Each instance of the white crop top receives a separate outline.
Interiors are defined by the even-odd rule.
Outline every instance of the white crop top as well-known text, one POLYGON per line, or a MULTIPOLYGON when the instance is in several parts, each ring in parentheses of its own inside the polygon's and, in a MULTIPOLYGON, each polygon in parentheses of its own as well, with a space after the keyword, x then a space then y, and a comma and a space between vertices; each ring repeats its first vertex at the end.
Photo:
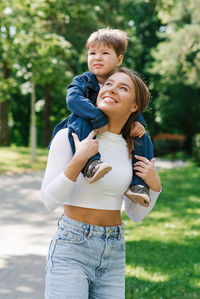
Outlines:
POLYGON ((124 199, 125 201, 125 209, 129 218, 136 222, 139 221, 145 217, 153 207, 159 194, 159 192, 150 191, 151 202, 148 208, 143 207, 134 203, 125 196, 124 193, 129 187, 132 177, 132 169, 131 160, 128 156, 128 150, 126 142, 121 135, 114 134, 109 132, 105 132, 97 135, 98 143, 102 161, 109 163, 113 169, 102 178, 90 185, 81 172, 76 182, 71 181, 65 176, 64 171, 67 165, 72 158, 72 153, 68 138, 68 129, 63 129, 58 132, 52 142, 48 158, 47 165, 41 189, 44 202, 47 209, 51 211, 56 209, 59 206, 65 204, 87 208, 110 210, 120 210, 124 199))

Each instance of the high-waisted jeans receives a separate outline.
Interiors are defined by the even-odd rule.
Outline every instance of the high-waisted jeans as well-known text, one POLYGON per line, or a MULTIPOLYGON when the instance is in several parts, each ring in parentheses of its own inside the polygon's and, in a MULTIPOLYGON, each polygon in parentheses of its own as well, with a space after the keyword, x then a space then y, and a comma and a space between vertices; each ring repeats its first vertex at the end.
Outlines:
POLYGON ((45 299, 70 299, 74 298, 79 299, 125 299, 125 244, 123 230, 123 225, 106 227, 91 225, 74 220, 63 215, 58 225, 58 229, 53 238, 50 245, 46 263, 46 276, 45 299))

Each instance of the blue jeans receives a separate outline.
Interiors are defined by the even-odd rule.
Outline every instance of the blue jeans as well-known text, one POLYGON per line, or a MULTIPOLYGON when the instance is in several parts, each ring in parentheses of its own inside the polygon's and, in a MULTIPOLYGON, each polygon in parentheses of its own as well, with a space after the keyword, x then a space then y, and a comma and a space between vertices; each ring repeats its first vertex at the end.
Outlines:
POLYGON ((53 238, 50 244, 49 251, 46 263, 46 276, 45 299, 125 299, 125 244, 123 230, 123 225, 107 227, 91 225, 74 220, 63 215, 61 220, 58 225, 58 229, 53 238))

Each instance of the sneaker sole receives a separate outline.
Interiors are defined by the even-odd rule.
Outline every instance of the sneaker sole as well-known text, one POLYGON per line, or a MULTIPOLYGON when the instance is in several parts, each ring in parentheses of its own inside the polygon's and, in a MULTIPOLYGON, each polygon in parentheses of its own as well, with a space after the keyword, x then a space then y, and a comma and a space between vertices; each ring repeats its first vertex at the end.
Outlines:
POLYGON ((92 178, 88 178, 88 181, 90 184, 105 176, 110 170, 111 172, 112 167, 105 163, 104 162, 102 166, 101 164, 98 170, 97 170, 95 174, 92 178))
POLYGON ((140 206, 148 207, 150 203, 150 200, 148 196, 144 194, 140 194, 127 191, 125 194, 129 199, 136 203, 142 205, 140 206))

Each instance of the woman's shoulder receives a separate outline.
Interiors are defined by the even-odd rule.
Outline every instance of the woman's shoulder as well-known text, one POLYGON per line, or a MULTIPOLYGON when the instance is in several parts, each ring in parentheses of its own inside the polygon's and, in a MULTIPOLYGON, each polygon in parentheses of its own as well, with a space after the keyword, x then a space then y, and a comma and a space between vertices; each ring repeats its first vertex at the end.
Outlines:
POLYGON ((64 128, 64 129, 59 130, 52 141, 52 146, 56 144, 65 143, 66 143, 67 140, 68 142, 68 128, 64 128))
POLYGON ((66 135, 68 132, 68 128, 64 128, 60 130, 56 135, 59 135, 57 134, 62 135, 66 135))

